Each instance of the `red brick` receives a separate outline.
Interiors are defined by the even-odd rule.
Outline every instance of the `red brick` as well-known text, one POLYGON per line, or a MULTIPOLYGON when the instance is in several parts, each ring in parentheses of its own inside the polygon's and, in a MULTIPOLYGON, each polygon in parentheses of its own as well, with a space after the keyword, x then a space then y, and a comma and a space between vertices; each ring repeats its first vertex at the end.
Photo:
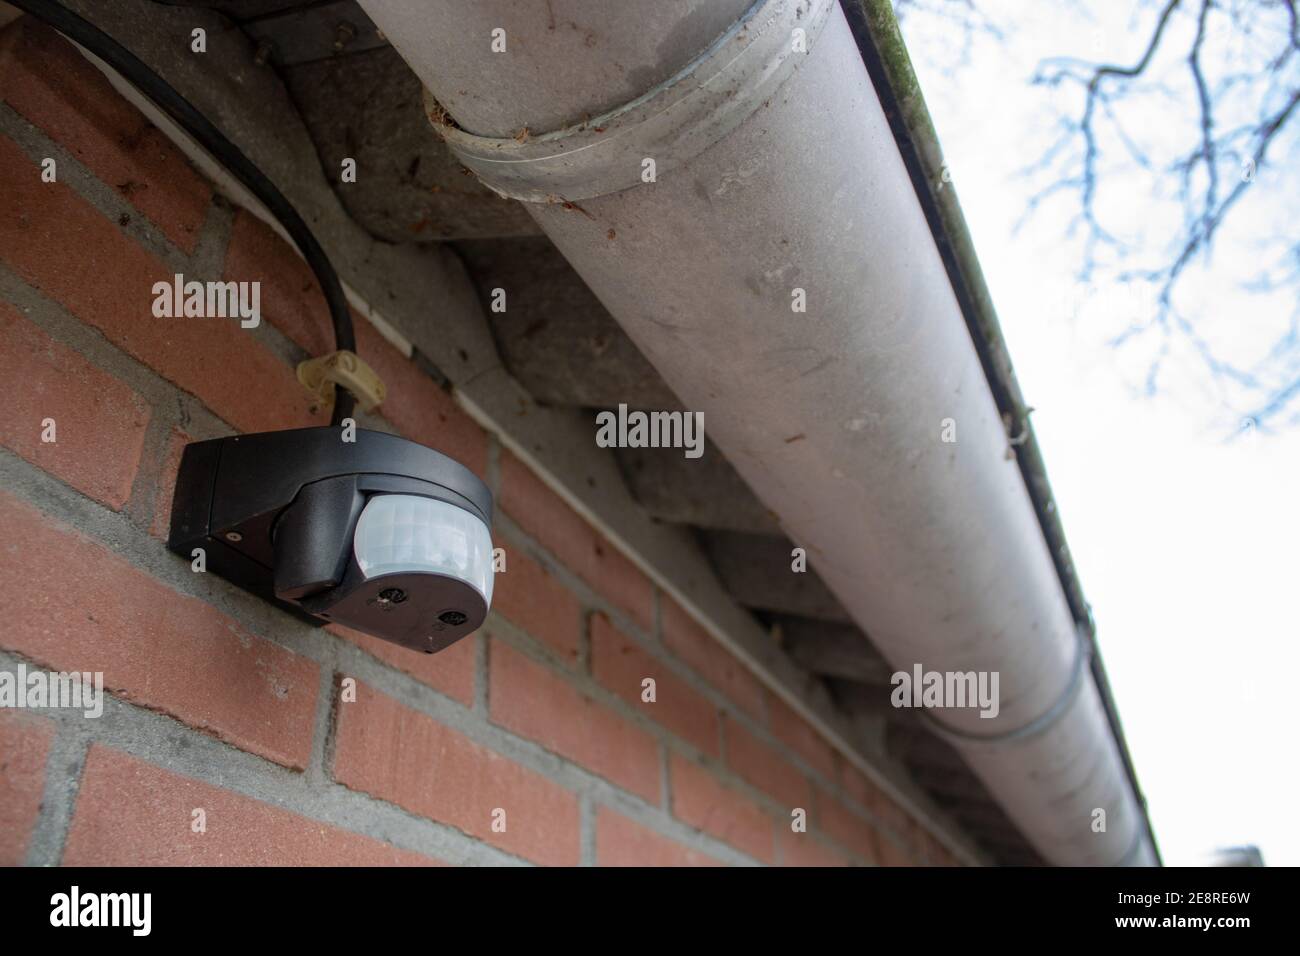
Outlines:
POLYGON ((406 437, 446 454, 481 476, 486 473, 488 441, 486 433, 458 406, 450 395, 412 361, 387 342, 367 320, 357 319, 356 326, 358 353, 386 383, 387 399, 378 409, 379 413, 406 437))
POLYGON ((490 646, 490 715, 494 722, 582 765, 649 802, 658 802, 660 790, 658 746, 654 738, 575 689, 556 673, 496 640, 490 646))
POLYGON ((851 764, 844 762, 840 768, 840 781, 841 785, 848 795, 860 805, 874 812, 875 807, 882 799, 886 799, 877 785, 851 764))
POLYGON ((0 209, 0 257, 23 279, 57 301, 84 322, 100 330, 108 340, 183 389, 195 395, 224 420, 244 432, 326 423, 325 415, 308 411, 313 399, 297 381, 294 370, 258 342, 254 330, 241 328, 237 319, 157 318, 152 315, 154 282, 173 280, 173 271, 118 230, 116 226, 62 183, 41 184, 38 168, 9 140, 0 136, 0 176, 5 182, 5 203, 0 209))
MULTIPOLYGON (((876 820, 882 835, 880 843, 882 862, 886 865, 901 865, 885 858, 894 850, 907 865, 924 858, 926 846, 931 837, 919 822, 868 781, 854 781, 848 792, 871 798, 864 804, 876 820), (892 836, 896 848, 885 839, 885 835, 892 836), (863 782, 872 790, 865 792, 861 791, 863 782)), ((846 779, 852 779, 850 775, 846 775, 846 779)))
POLYGON ((175 485, 184 448, 193 439, 180 428, 173 426, 170 431, 167 443, 160 462, 156 485, 154 504, 154 512, 150 527, 150 534, 157 538, 165 540, 169 535, 172 503, 175 485))
POLYGON ((767 693, 767 705, 772 731, 775 737, 798 754, 816 770, 832 780, 837 778, 838 758, 834 748, 808 723, 780 699, 773 694, 767 693))
POLYGON ((812 803, 812 789, 810 783, 797 768, 770 746, 732 720, 725 720, 725 729, 728 766, 749 783, 785 804, 789 809, 800 808, 810 810, 812 803))
POLYGON ((314 663, 257 637, 204 602, 169 589, 106 548, 61 525, 8 494, 0 492, 0 577, 6 585, 0 592, 0 644, 54 670, 103 671, 106 690, 142 706, 162 712, 240 748, 295 769, 304 768, 311 749, 319 670, 314 663))
POLYGON ((845 762, 841 764, 841 784, 850 797, 874 816, 900 834, 907 833, 912 823, 911 818, 877 785, 856 768, 845 762))
POLYGON ((335 349, 332 322, 325 300, 313 272, 301 256, 267 225, 246 210, 239 210, 235 216, 225 261, 223 279, 227 281, 260 281, 262 317, 310 355, 317 356, 331 352, 335 349))
MULTIPOLYGON (((327 305, 316 278, 304 260, 268 226, 245 210, 236 215, 225 265, 225 280, 261 282, 263 317, 310 355, 318 356, 335 350, 333 330, 327 305)), ((390 344, 369 321, 353 312, 358 355, 371 366, 387 386, 387 399, 377 411, 406 437, 443 452, 482 476, 487 463, 487 435, 432 378, 390 344)))
POLYGON ((643 631, 650 632, 653 620, 653 589, 648 578, 577 513, 564 502, 514 455, 502 453, 499 504, 517 523, 563 563, 614 605, 626 613, 643 631))
POLYGON ((21 715, 0 711, 0 866, 15 866, 23 863, 32 829, 36 823, 42 800, 47 758, 54 736, 53 723, 47 719, 26 714, 21 715))
POLYGON ((849 810, 828 794, 819 792, 817 823, 820 830, 846 849, 868 862, 877 863, 881 861, 880 844, 881 837, 871 825, 849 810))
POLYGON ((591 621, 592 674, 597 681, 670 731, 712 756, 720 755, 718 711, 708 700, 692 689, 663 664, 650 656, 614 627, 604 615, 596 614, 591 621), (646 703, 642 698, 642 681, 648 676, 656 681, 656 701, 646 703))
POLYGON ((885 866, 915 866, 917 861, 910 852, 904 849, 896 840, 891 838, 888 834, 880 833, 877 839, 877 849, 880 865, 885 866))
POLYGON ((395 804, 415 814, 447 824, 523 858, 547 865, 577 865, 580 849, 578 801, 575 795, 543 777, 476 743, 461 734, 360 683, 356 702, 340 702, 333 777, 341 784, 395 804), (506 832, 492 832, 492 815, 495 808, 505 809, 506 832))
POLYGON ((963 865, 960 859, 944 844, 935 837, 928 833, 923 833, 922 837, 925 849, 925 855, 928 862, 932 865, 948 867, 954 867, 963 865))
POLYGON ((442 651, 432 655, 411 650, 373 636, 333 623, 327 629, 357 646, 375 658, 467 706, 472 706, 475 685, 476 639, 472 636, 466 637, 442 651))
POLYGON ((128 501, 142 451, 150 409, 135 391, 90 364, 82 356, 53 340, 7 303, 0 302, 0 381, 6 409, 0 420, 0 444, 85 494, 117 511, 128 501), (42 421, 47 418, 55 420, 55 443, 42 442, 42 421))
POLYGON ((675 602, 665 595, 661 600, 663 639, 666 646, 677 656, 703 677, 736 706, 756 720, 763 721, 763 694, 762 687, 752 673, 725 649, 675 602))
POLYGON ((506 555, 506 571, 495 577, 492 609, 561 655, 568 664, 574 662, 578 655, 581 621, 581 606, 571 591, 519 548, 508 548, 506 555))
POLYGON ((674 754, 670 765, 673 815, 682 821, 706 832, 759 860, 770 864, 775 862, 774 830, 775 821, 754 802, 741 794, 722 785, 709 770, 674 754))
POLYGON ((818 838, 807 832, 796 833, 787 826, 780 829, 778 842, 781 848, 782 865, 794 867, 841 867, 850 865, 849 859, 842 854, 822 843, 818 838))
POLYGON ((693 850, 655 832, 604 806, 597 808, 596 829, 596 862, 598 866, 639 867, 721 866, 721 862, 701 852, 693 850))
POLYGON ((186 253, 193 253, 212 193, 210 185, 188 162, 185 156, 128 101, 115 91, 103 74, 53 31, 28 18, 0 36, 0 87, 4 102, 70 152, 97 177, 119 193, 186 253))
POLYGON ((181 776, 97 743, 90 747, 62 863, 75 866, 165 866, 188 865, 253 866, 341 866, 434 865, 437 861, 371 838, 311 820, 275 806, 194 779, 181 776), (193 832, 194 809, 204 810, 206 832, 193 832))

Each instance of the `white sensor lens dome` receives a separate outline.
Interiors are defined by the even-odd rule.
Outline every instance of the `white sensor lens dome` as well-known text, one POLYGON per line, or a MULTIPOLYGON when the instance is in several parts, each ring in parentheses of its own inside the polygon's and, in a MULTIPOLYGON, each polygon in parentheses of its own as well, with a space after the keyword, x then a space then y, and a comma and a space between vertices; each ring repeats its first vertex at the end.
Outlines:
POLYGON ((448 503, 419 496, 392 494, 372 497, 363 509, 354 536, 354 555, 366 579, 393 573, 426 572, 459 578, 477 589, 490 607, 493 586, 492 547, 489 530, 483 521, 468 511, 448 503))

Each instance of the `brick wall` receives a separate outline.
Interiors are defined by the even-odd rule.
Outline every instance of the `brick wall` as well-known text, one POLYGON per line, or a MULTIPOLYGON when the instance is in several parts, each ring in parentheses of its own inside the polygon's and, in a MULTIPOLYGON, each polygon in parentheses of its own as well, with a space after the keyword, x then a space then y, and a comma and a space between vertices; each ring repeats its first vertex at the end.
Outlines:
POLYGON ((438 863, 842 865, 951 862, 947 853, 519 461, 460 411, 449 393, 359 318, 358 351, 387 381, 390 400, 361 425, 395 432, 445 451, 486 477, 500 505, 493 540, 508 553, 491 616, 482 631, 434 657, 418 655, 342 628, 312 629, 166 552, 163 545, 179 452, 187 440, 327 422, 293 378, 297 360, 332 348, 326 310, 307 267, 265 225, 224 202, 176 149, 61 38, 21 20, 0 33, 0 322, 0 668, 102 671, 110 699, 98 720, 67 711, 0 710, 0 863, 429 864, 438 863), (188 278, 261 280, 263 325, 246 331, 234 320, 153 318, 151 286, 178 271, 188 278), (791 830, 793 808, 807 811, 807 832, 791 830), (645 677, 657 681, 656 702, 640 699, 645 677), (42 442, 43 420, 55 420, 57 441, 42 442), (56 161, 56 182, 41 181, 46 158, 56 161))

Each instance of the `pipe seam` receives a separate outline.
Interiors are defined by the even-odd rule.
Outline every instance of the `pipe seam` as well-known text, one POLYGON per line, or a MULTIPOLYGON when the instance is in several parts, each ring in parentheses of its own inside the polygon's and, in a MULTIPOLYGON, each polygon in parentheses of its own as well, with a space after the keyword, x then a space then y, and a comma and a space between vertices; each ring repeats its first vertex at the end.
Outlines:
POLYGON ((919 717, 933 733, 951 742, 997 744, 1017 742, 1042 733, 1049 729, 1067 712, 1083 686, 1085 675, 1089 674, 1089 663, 1092 657, 1091 642, 1080 628, 1076 633, 1076 650, 1069 681, 1060 695, 1045 711, 1027 723, 1011 730, 992 734, 977 734, 948 727, 924 710, 920 711, 919 717))
POLYGON ((423 91, 427 117, 458 159, 499 195, 527 202, 554 203, 598 197, 644 184, 644 161, 653 158, 656 176, 680 166, 725 137, 767 102, 810 52, 836 0, 757 0, 738 21, 678 73, 638 97, 581 124, 546 133, 508 138, 480 137, 451 125, 427 88, 423 91), (796 49, 796 30, 802 30, 801 48, 796 49))

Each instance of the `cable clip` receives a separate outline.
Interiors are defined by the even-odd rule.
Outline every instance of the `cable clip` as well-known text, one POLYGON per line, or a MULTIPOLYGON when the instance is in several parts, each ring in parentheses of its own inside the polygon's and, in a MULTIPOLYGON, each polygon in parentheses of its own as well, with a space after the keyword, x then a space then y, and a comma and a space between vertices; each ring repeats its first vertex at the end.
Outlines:
POLYGON ((384 402, 386 395, 386 387, 375 371, 351 350, 339 350, 329 354, 306 360, 298 364, 296 372, 299 382, 326 405, 333 404, 336 386, 341 386, 354 395, 364 411, 369 411, 384 402))

